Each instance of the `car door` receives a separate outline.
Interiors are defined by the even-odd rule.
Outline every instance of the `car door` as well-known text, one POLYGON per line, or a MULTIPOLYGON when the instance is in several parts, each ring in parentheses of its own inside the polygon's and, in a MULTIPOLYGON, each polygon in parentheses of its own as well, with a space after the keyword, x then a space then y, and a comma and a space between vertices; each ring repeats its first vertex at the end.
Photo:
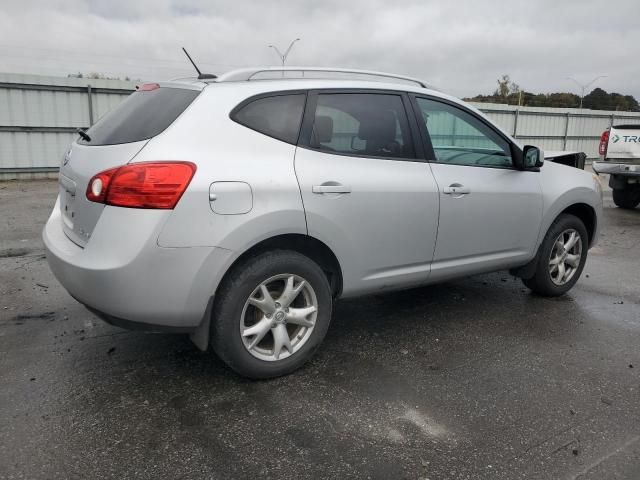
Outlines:
POLYGON ((438 198, 437 187, 428 164, 418 158, 423 154, 413 140, 419 136, 415 123, 409 123, 407 112, 411 108, 407 95, 398 92, 333 90, 310 92, 308 99, 300 142, 295 154, 295 168, 301 191, 309 234, 325 242, 337 256, 343 271, 343 296, 422 283, 428 278, 436 238, 438 215, 438 198))
POLYGON ((432 171, 439 188, 440 212, 438 235, 433 261, 431 280, 440 280, 461 275, 512 267, 520 264, 533 256, 542 218, 543 202, 538 172, 514 169, 511 148, 517 148, 505 136, 474 112, 440 99, 416 96, 413 103, 432 171))

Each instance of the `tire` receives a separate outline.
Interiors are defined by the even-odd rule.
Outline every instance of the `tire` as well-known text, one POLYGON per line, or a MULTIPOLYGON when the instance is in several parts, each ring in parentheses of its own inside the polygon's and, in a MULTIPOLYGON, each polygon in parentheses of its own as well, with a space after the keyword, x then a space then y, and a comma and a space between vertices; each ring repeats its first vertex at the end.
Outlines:
POLYGON ((535 272, 532 278, 523 279, 523 283, 534 292, 543 296, 553 297, 562 295, 572 288, 580 277, 586 261, 588 245, 588 234, 583 222, 578 217, 568 214, 561 214, 553 223, 547 232, 539 249, 535 272), (558 242, 560 235, 563 235, 564 246, 570 245, 571 234, 565 232, 575 232, 579 238, 580 254, 578 259, 575 258, 577 250, 578 241, 565 253, 558 242), (562 270, 559 269, 562 262, 562 270))
POLYGON ((613 189, 613 200, 616 206, 626 209, 633 209, 640 204, 640 189, 613 189))
POLYGON ((314 261, 297 252, 285 250, 274 250, 252 257, 233 268, 223 281, 217 293, 212 318, 211 343, 215 352, 229 367, 242 376, 255 379, 266 379, 288 374, 299 368, 311 358, 324 338, 330 323, 332 311, 332 294, 326 275, 314 261), (286 296, 288 282, 292 282, 289 294, 293 301, 289 306, 286 296), (285 333, 289 339, 289 346, 284 338, 285 333), (263 285, 271 299, 267 299, 263 285))

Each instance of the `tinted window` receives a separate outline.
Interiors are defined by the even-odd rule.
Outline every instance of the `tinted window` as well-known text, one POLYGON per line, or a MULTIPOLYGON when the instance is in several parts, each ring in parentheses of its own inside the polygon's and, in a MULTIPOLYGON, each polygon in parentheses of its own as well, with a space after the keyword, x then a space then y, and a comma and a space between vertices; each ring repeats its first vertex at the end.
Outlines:
POLYGON ((414 151, 410 135, 408 122, 401 96, 389 94, 372 94, 347 93, 343 94, 319 94, 309 146, 323 151, 353 155, 380 157, 394 157, 415 158, 414 151))
POLYGON ((104 116, 86 132, 92 140, 88 142, 81 139, 78 142, 92 146, 118 144, 134 142, 152 138, 164 130, 187 108, 200 92, 195 90, 162 87, 152 90, 135 92, 119 105, 104 116))
POLYGON ((417 102, 428 134, 431 140, 437 161, 441 163, 498 167, 512 167, 510 148, 508 142, 480 120, 463 110, 447 104, 418 97, 417 102))
POLYGON ((290 95, 279 95, 257 99, 244 106, 233 115, 234 120, 252 129, 288 143, 296 144, 303 112, 305 100, 305 94, 294 94, 290 95))

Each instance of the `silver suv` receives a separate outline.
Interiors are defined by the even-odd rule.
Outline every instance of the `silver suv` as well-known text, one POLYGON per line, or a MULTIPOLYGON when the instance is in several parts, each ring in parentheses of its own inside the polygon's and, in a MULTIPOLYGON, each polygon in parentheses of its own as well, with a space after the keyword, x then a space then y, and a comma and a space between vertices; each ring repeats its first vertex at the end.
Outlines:
POLYGON ((109 323, 127 327, 188 333, 200 349, 211 347, 236 372, 257 379, 291 373, 309 359, 327 333, 335 299, 440 282, 477 273, 509 269, 536 293, 551 296, 563 294, 576 283, 584 266, 588 249, 595 243, 603 198, 598 178, 582 170, 547 162, 538 148, 519 144, 475 109, 412 78, 369 72, 295 68, 239 70, 214 79, 145 84, 75 141, 60 165, 60 194, 43 234, 50 268, 71 295, 109 323))

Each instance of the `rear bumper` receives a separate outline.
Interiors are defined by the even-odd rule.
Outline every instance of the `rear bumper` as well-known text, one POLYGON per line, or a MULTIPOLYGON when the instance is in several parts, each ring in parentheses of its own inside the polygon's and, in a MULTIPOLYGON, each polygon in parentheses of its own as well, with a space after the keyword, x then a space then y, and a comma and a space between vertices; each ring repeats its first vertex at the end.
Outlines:
POLYGON ((108 321, 129 328, 136 328, 187 331, 195 329, 200 323, 230 257, 231 251, 213 247, 165 248, 157 246, 157 238, 169 212, 105 207, 89 241, 84 248, 79 247, 64 234, 59 206, 57 202, 54 210, 43 231, 43 236, 48 262, 55 276, 73 297, 108 321))
POLYGON ((640 177, 640 165, 632 164, 615 163, 607 162, 593 162, 592 167, 595 172, 601 174, 621 175, 626 176, 640 177))
POLYGON ((194 327, 185 327, 173 326, 159 325, 137 322, 112 316, 104 312, 98 310, 88 305, 84 305, 89 311, 108 324, 129 330, 157 333, 181 333, 185 334, 194 332, 194 327))

